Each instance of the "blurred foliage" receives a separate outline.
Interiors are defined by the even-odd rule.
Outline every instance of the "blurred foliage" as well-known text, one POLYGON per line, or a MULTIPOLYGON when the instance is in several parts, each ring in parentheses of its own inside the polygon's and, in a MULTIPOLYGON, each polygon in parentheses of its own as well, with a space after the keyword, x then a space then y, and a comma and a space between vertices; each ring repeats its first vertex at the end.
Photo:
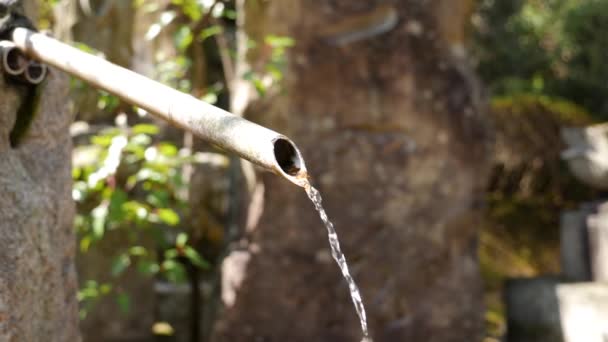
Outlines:
MULTIPOLYGON (((79 79, 71 79, 73 94, 92 93, 94 110, 119 116, 115 122, 108 122, 109 115, 100 115, 94 126, 84 124, 88 141, 76 136, 73 157, 73 197, 77 205, 75 224, 80 252, 87 253, 98 247, 104 239, 116 231, 128 238, 127 244, 113 248, 112 262, 105 279, 82 279, 78 298, 81 304, 81 318, 85 317, 103 297, 112 296, 121 311, 127 313, 133 304, 128 293, 118 285, 119 278, 130 272, 137 272, 141 276, 181 283, 189 280, 188 266, 210 270, 216 265, 204 258, 195 237, 190 235, 188 197, 190 180, 185 169, 195 164, 228 162, 224 156, 214 153, 193 153, 190 148, 184 145, 182 137, 165 138, 166 128, 153 124, 145 111, 128 105, 107 92, 95 90, 79 79)), ((144 32, 142 37, 131 37, 161 48, 154 51, 152 77, 161 82, 213 104, 226 107, 231 81, 226 69, 234 69, 236 54, 236 14, 233 1, 195 0, 173 0, 164 2, 152 0, 132 0, 136 10, 154 14, 157 19, 144 32), (153 44, 168 38, 169 44, 153 44)), ((279 90, 286 63, 286 50, 295 44, 290 37, 270 35, 260 43, 248 42, 247 49, 260 51, 265 58, 240 77, 249 80, 260 96, 266 96, 279 90)), ((57 20, 55 10, 62 0, 39 1, 39 28, 50 28, 57 20)), ((105 53, 83 43, 73 42, 77 48, 103 58, 105 53)))
MULTIPOLYGON (((127 270, 133 269, 146 276, 160 276, 172 282, 182 282, 187 279, 183 264, 185 260, 196 266, 205 268, 209 265, 188 242, 187 228, 182 223, 182 218, 188 211, 185 195, 188 185, 182 177, 184 165, 209 161, 209 154, 193 153, 186 149, 180 149, 172 143, 164 141, 154 142, 153 136, 158 134, 159 128, 150 124, 140 124, 130 127, 123 124, 103 130, 92 136, 89 145, 81 145, 75 148, 73 173, 74 185, 72 194, 78 209, 75 222, 81 252, 85 253, 103 238, 108 231, 123 229, 128 231, 128 237, 131 244, 122 250, 117 250, 109 271, 114 279, 127 270), (139 244, 145 234, 152 237, 159 249, 151 250, 139 244)), ((101 295, 113 293, 111 284, 98 284, 94 279, 86 282, 78 297, 83 303, 83 317, 95 301, 101 295)), ((117 291, 117 304, 127 312, 129 304, 128 294, 117 291)))
POLYGON ((560 127, 585 125, 608 119, 608 107, 605 94, 608 90, 608 67, 603 61, 608 54, 608 38, 600 33, 608 29, 608 0, 480 0, 473 18, 473 49, 478 71, 493 96, 490 112, 495 122, 496 141, 491 179, 487 189, 487 206, 485 220, 480 239, 480 262, 486 285, 487 323, 489 339, 498 340, 506 328, 500 290, 505 277, 517 277, 559 272, 559 213, 596 197, 597 192, 582 185, 572 177, 559 156, 563 146, 560 136, 560 127))
POLYGON ((559 214, 564 210, 575 207, 580 203, 595 198, 597 192, 579 183, 570 173, 560 157, 562 146, 560 130, 564 126, 581 126, 593 123, 594 119, 585 109, 570 102, 541 95, 528 94, 493 98, 489 109, 497 129, 492 172, 486 193, 486 207, 484 223, 480 235, 480 264, 486 287, 486 322, 489 335, 496 339, 503 335, 506 329, 501 292, 503 280, 508 277, 526 277, 559 272, 559 214))
POLYGON ((473 21, 475 26, 474 47, 480 74, 495 95, 509 95, 521 93, 543 94, 567 99, 582 106, 601 119, 608 119, 608 107, 605 95, 608 90, 608 66, 602 61, 608 52, 608 38, 599 32, 608 30, 608 1, 604 0, 482 0, 473 21))

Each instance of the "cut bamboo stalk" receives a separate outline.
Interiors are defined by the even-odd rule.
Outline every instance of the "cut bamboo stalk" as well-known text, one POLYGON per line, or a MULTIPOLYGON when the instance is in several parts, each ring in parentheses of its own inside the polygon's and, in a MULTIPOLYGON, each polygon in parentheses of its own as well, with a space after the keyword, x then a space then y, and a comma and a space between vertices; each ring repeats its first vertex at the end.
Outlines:
POLYGON ((7 41, 0 41, 0 49, 1 67, 3 71, 12 76, 18 76, 23 74, 27 66, 27 61, 20 50, 16 46, 13 42, 7 41))
POLYGON ((139 107, 176 126, 193 133, 196 136, 235 154, 279 175, 298 185, 302 186, 306 177, 306 167, 299 151, 295 144, 285 136, 232 114, 226 111, 129 70, 113 64, 103 59, 84 52, 50 37, 24 28, 15 28, 12 34, 12 39, 17 47, 31 58, 50 65, 86 82, 97 88, 104 90, 131 104, 139 107))

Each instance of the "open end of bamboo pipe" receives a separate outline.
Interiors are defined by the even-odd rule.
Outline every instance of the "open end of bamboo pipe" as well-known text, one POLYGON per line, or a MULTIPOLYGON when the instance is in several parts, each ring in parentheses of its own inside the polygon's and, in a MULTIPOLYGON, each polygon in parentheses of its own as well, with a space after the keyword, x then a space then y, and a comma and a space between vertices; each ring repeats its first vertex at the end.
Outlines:
POLYGON ((31 61, 27 66, 25 70, 25 76, 26 80, 32 84, 40 84, 44 79, 47 73, 47 69, 46 65, 41 64, 35 61, 31 61))
POLYGON ((285 178, 296 185, 304 187, 308 182, 306 169, 302 156, 293 142, 283 135, 247 120, 160 83, 77 49, 52 38, 23 28, 15 28, 12 33, 12 39, 16 46, 28 56, 65 72, 109 93, 117 96, 126 102, 139 107, 177 127, 181 128, 214 145, 248 160, 285 178))
POLYGON ((13 76, 17 76, 23 73, 27 66, 27 62, 23 54, 13 43, 6 41, 2 41, 0 44, 0 53, 2 60, 2 69, 8 74, 13 76))
POLYGON ((286 138, 280 137, 273 142, 275 159, 279 167, 279 173, 286 178, 295 184, 300 186, 304 186, 304 182, 307 181, 307 173, 305 165, 300 152, 292 141, 286 138))

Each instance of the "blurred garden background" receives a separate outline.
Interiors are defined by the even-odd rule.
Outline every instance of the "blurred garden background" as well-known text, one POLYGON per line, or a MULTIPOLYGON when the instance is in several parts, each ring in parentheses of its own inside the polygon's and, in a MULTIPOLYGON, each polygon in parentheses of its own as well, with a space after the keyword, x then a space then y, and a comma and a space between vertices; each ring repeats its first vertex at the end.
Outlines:
MULTIPOLYGON (((503 290, 506 279, 560 273, 560 213, 601 197, 602 193, 577 181, 559 156, 564 147, 560 133, 563 127, 590 125, 608 120, 608 0, 460 0, 408 1, 299 0, 33 0, 27 3, 40 28, 52 30, 56 38, 290 136, 302 150, 314 184, 318 184, 368 308, 371 329, 377 341, 502 341, 507 329, 503 290)), ((323 225, 300 189, 154 118, 108 94, 72 78, 69 97, 76 118, 69 131, 73 138, 73 196, 77 210, 75 221, 81 328, 84 341, 357 341, 359 329, 346 286, 330 256, 323 225)))

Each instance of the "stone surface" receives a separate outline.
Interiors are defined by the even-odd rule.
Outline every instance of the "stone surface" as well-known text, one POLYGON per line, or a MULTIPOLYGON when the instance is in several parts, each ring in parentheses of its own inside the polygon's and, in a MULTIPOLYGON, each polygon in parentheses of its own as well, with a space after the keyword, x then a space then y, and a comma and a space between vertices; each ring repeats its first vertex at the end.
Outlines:
POLYGON ((557 291, 563 333, 565 342, 603 342, 608 341, 608 285, 596 283, 580 283, 576 284, 563 284, 558 286, 557 291))
POLYGON ((605 342, 608 338, 608 284, 586 282, 560 284, 558 277, 541 277, 528 279, 514 279, 507 282, 505 292, 508 320, 508 332, 506 342, 605 342))
POLYGON ((567 163, 570 170, 579 181, 594 188, 601 189, 608 189, 608 124, 598 124, 585 127, 572 127, 564 128, 562 132, 562 137, 568 148, 562 152, 562 157, 567 163))
POLYGON ((559 277, 538 277, 540 278, 520 279, 512 279, 507 281, 505 288, 505 300, 507 315, 507 325, 508 329, 506 342, 558 342, 563 340, 563 336, 560 318, 560 309, 556 289, 559 283, 559 277))
POLYGON ((589 256, 589 247, 586 220, 587 216, 590 212, 583 209, 576 211, 567 211, 562 214, 560 220, 560 247, 561 269, 564 279, 570 281, 589 281, 591 278, 591 274, 589 256))
MULTIPOLYGON (((253 39, 261 39, 267 32, 293 37, 297 43, 290 53, 283 96, 274 97, 257 113, 253 107, 248 117, 290 136, 302 151, 314 183, 321 192, 329 217, 335 224, 352 273, 361 288, 374 341, 425 341, 429 342, 480 341, 482 333, 482 295, 477 259, 476 233, 479 197, 486 182, 488 130, 477 99, 475 77, 458 57, 465 52, 461 34, 468 18, 463 10, 469 1, 351 1, 290 0, 269 2, 249 1, 248 23, 253 39), (400 21, 388 32, 338 47, 329 45, 317 35, 319 28, 334 24, 336 34, 372 29, 348 18, 372 12, 374 6, 393 6, 400 21)), ((271 174, 264 174, 266 205, 258 226, 247 235, 249 256, 231 301, 217 324, 214 341, 359 341, 362 333, 343 278, 328 253, 327 233, 304 191, 271 174)), ((367 18, 365 23, 378 23, 376 18, 367 18)))
POLYGON ((591 268, 591 272, 593 281, 602 282, 608 282, 608 210, 604 209, 604 210, 600 207, 597 213, 587 216, 586 222, 589 239, 589 247, 591 268))
POLYGON ((8 137, 23 90, 7 83, 4 77, 0 77, 0 282, 0 341, 28 342, 32 341, 79 341, 76 273, 74 265, 75 239, 73 228, 74 205, 71 196, 71 141, 68 131, 71 115, 67 105, 68 79, 55 70, 50 70, 47 83, 40 101, 40 110, 21 145, 15 149, 10 148, 8 137))

